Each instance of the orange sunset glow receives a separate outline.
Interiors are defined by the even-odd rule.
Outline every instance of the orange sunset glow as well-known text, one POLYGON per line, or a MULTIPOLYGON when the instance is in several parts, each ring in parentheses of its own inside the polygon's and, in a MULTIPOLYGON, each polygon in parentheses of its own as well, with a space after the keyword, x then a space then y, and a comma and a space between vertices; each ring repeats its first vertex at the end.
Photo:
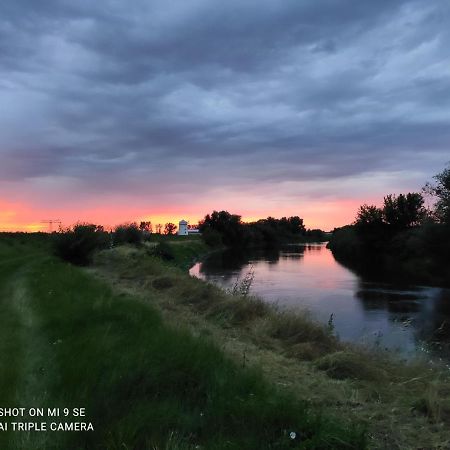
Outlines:
MULTIPOLYGON (((208 213, 213 212, 214 206, 203 209, 197 205, 191 209, 185 206, 162 209, 142 208, 122 206, 117 208, 111 207, 102 207, 77 210, 60 208, 34 208, 31 204, 21 203, 10 203, 3 200, 0 204, 0 231, 20 231, 25 232, 48 231, 50 226, 42 221, 56 219, 62 222, 62 227, 67 227, 79 222, 100 224, 109 229, 119 224, 129 222, 151 221, 153 225, 171 222, 178 224, 179 220, 184 219, 192 224, 196 224, 208 213)), ((339 202, 323 202, 316 204, 308 204, 299 211, 293 208, 285 208, 266 210, 253 211, 249 214, 245 214, 245 209, 228 205, 230 211, 242 215, 243 222, 250 222, 270 216, 278 218, 283 216, 296 215, 303 217, 308 228, 321 228, 326 230, 352 222, 359 204, 358 200, 343 200, 339 202)), ((59 225, 53 223, 53 230, 57 230, 59 225)), ((216 209, 221 209, 219 204, 216 209)))

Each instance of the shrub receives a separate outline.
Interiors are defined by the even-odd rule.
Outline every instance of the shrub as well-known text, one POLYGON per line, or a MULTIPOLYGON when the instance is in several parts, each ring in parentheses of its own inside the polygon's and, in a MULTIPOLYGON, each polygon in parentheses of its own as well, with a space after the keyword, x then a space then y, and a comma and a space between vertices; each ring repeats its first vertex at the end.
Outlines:
POLYGON ((116 227, 114 231, 113 239, 114 245, 129 244, 140 244, 142 240, 142 232, 139 227, 136 223, 131 223, 127 224, 123 224, 116 227))
POLYGON ((71 229, 69 228, 60 233, 54 234, 54 248, 55 254, 64 260, 77 265, 86 265, 90 263, 95 250, 109 247, 109 234, 105 232, 101 226, 90 224, 77 224, 71 229))
POLYGON ((166 242, 160 242, 152 249, 151 254, 160 258, 167 261, 173 260, 175 259, 175 255, 173 250, 171 246, 166 242))

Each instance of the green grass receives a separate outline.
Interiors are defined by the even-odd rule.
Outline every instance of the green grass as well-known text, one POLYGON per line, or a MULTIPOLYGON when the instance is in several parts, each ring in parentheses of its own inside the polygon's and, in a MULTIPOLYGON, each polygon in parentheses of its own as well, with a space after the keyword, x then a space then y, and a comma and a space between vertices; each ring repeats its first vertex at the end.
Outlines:
MULTIPOLYGON (((74 433, 0 433, 0 449, 109 449, 187 449, 193 448, 216 449, 365 449, 365 434, 358 427, 346 427, 286 393, 281 393, 265 380, 256 368, 243 368, 228 359, 216 345, 203 337, 195 337, 182 327, 175 328, 166 324, 151 303, 130 295, 118 294, 79 268, 61 262, 50 255, 44 246, 4 237, 0 239, 1 296, 0 333, 1 364, 0 375, 0 402, 2 407, 86 407, 86 421, 94 423, 95 431, 74 433), (291 431, 298 433, 295 440, 288 438, 291 431)), ((150 261, 148 269, 163 275, 164 269, 150 261)), ((180 258, 188 254, 180 249, 180 258)))

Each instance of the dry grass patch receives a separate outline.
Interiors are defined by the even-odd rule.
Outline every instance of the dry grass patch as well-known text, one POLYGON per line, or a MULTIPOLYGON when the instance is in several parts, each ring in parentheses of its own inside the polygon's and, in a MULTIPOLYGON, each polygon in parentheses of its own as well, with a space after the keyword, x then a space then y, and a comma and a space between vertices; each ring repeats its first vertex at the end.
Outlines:
POLYGON ((386 380, 386 373, 377 366, 377 361, 362 352, 353 352, 346 350, 348 351, 340 351, 326 355, 316 361, 315 365, 318 369, 326 372, 331 378, 340 379, 347 379, 365 380, 381 382, 386 380))
POLYGON ((427 417, 431 423, 435 423, 444 422, 450 425, 450 387, 447 385, 440 384, 438 380, 430 382, 421 396, 413 403, 412 410, 427 417))
POLYGON ((212 304, 216 303, 222 296, 220 291, 213 285, 206 283, 201 283, 193 279, 183 280, 179 283, 178 289, 174 294, 175 300, 181 304, 189 306, 199 313, 205 313, 210 309, 212 304))
POLYGON ((227 296, 215 303, 211 304, 208 313, 209 317, 219 320, 220 323, 230 326, 245 326, 257 320, 267 316, 270 312, 270 306, 259 299, 254 297, 234 296, 227 296))
POLYGON ((286 352, 288 356, 299 360, 312 361, 317 359, 321 357, 326 354, 329 350, 329 348, 320 344, 316 342, 301 342, 301 343, 290 345, 286 352))
POLYGON ((327 328, 327 327, 315 321, 305 312, 289 310, 277 311, 273 307, 267 322, 267 332, 270 336, 283 342, 287 345, 293 346, 310 342, 321 344, 322 347, 330 350, 336 348, 338 344, 337 340, 327 328))

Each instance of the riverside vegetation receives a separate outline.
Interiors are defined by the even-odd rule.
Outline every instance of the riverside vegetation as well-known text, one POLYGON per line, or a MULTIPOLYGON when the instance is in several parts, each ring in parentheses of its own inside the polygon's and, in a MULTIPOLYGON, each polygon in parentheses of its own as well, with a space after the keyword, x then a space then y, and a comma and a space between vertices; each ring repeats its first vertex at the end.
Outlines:
POLYGON ((94 423, 96 432, 64 435, 1 434, 0 448, 191 449, 282 449, 286 448, 311 449, 444 449, 450 446, 450 383, 448 369, 434 364, 397 362, 389 356, 342 343, 334 336, 332 321, 325 327, 301 311, 279 310, 249 295, 245 287, 234 289, 234 295, 188 275, 186 271, 193 260, 212 250, 199 237, 153 236, 145 240, 125 238, 137 234, 122 229, 120 241, 97 226, 79 225, 54 235, 56 255, 86 267, 82 268, 61 261, 51 255, 48 239, 42 235, 3 235, 0 241, 2 288, 2 366, 0 371, 3 403, 59 407, 86 407, 88 419, 94 423))
POLYGON ((302 219, 298 216, 284 217, 277 219, 270 217, 253 222, 247 223, 242 222, 240 215, 232 214, 227 211, 214 211, 206 216, 199 224, 199 228, 203 235, 203 239, 208 245, 215 246, 223 244, 229 247, 236 246, 240 248, 255 246, 276 246, 283 243, 318 241, 325 241, 327 238, 326 233, 318 229, 306 229, 302 219))
POLYGON ((354 224, 334 230, 329 246, 337 260, 368 277, 387 279, 415 284, 419 283, 440 286, 450 286, 450 166, 434 177, 435 183, 426 183, 422 193, 413 193, 385 196, 381 209, 374 205, 363 205, 359 208, 354 224), (435 202, 431 208, 425 208, 425 195, 435 202))

